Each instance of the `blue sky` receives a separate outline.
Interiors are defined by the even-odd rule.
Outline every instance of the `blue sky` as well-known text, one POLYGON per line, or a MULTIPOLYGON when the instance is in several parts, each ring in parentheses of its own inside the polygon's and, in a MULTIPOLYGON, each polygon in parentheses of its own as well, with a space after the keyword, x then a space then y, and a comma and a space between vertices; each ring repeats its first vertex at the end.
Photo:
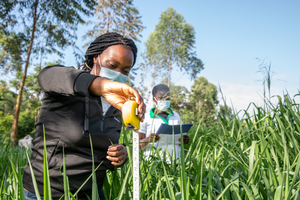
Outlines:
MULTIPOLYGON (((257 72, 259 69, 259 59, 264 61, 267 65, 271 63, 271 69, 274 73, 271 88, 271 95, 281 95, 286 89, 292 97, 300 88, 300 11, 300 1, 257 0, 247 1, 228 0, 224 1, 168 0, 153 0, 149 1, 139 0, 135 0, 134 4, 138 9, 142 17, 143 25, 147 27, 142 33, 141 43, 137 43, 138 48, 140 53, 144 51, 144 47, 143 43, 147 40, 149 35, 155 28, 155 26, 159 21, 160 14, 171 6, 185 18, 186 22, 194 26, 196 34, 196 42, 195 44, 197 55, 203 62, 205 69, 198 75, 206 77, 208 81, 218 86, 220 85, 228 103, 233 104, 236 110, 246 109, 250 102, 252 102, 262 105, 262 83, 257 80, 263 80, 263 75, 257 72)), ((178 71, 174 70, 172 74, 172 81, 177 85, 181 85, 190 89, 193 83, 190 79, 188 75, 183 75, 178 71)), ((71 51, 66 53, 65 65, 75 65, 74 59, 71 51)), ((86 28, 79 28, 78 35, 79 39, 85 32, 86 28)), ((81 47, 84 42, 80 40, 76 43, 81 47)), ((139 56, 137 64, 142 61, 139 56)), ((138 84, 139 78, 137 78, 136 84, 138 84)), ((300 98, 297 99, 299 103, 300 98)))

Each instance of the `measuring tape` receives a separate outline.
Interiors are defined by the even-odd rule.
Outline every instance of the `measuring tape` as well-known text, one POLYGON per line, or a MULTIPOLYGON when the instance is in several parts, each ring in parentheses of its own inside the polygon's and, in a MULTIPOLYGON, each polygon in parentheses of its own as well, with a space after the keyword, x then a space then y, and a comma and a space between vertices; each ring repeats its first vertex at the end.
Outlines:
POLYGON ((133 166, 133 199, 135 200, 139 200, 139 135, 137 131, 133 131, 133 166))
POLYGON ((123 121, 125 125, 128 129, 132 129, 133 130, 132 134, 133 146, 133 156, 132 154, 133 162, 133 199, 135 200, 139 200, 139 135, 138 130, 140 127, 140 122, 138 116, 137 118, 138 113, 137 108, 137 104, 133 99, 130 100, 124 103, 122 110, 123 121))

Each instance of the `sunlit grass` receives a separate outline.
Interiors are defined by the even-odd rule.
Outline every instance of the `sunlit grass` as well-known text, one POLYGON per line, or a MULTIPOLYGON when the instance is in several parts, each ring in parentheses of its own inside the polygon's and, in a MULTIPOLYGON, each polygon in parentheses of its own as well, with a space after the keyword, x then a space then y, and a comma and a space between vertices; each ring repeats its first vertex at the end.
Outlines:
MULTIPOLYGON (((205 127, 199 119, 199 124, 195 125, 189 134, 191 142, 187 145, 181 145, 182 151, 181 157, 169 164, 159 156, 159 150, 153 148, 154 155, 150 161, 143 158, 143 149, 140 153, 140 199, 156 200, 161 199, 225 199, 268 199, 272 200, 291 199, 299 199, 300 181, 299 175, 300 163, 300 114, 299 105, 291 98, 286 95, 283 99, 278 97, 278 104, 266 103, 263 108, 252 104, 254 108, 252 115, 246 110, 243 118, 225 116, 213 127, 205 127)), ((2 145, 0 149, 1 173, 0 182, 1 199, 22 199, 20 180, 23 168, 27 160, 24 150, 17 148, 10 148, 2 145)), ((132 171, 132 155, 131 132, 123 130, 120 143, 125 143, 129 154, 128 161, 121 167, 112 172, 108 171, 103 189, 106 199, 132 199, 133 188, 132 171)), ((61 169, 65 175, 67 169, 61 169)), ((64 190, 68 190, 67 183, 64 190)), ((161 157, 172 155, 165 154, 161 157)))

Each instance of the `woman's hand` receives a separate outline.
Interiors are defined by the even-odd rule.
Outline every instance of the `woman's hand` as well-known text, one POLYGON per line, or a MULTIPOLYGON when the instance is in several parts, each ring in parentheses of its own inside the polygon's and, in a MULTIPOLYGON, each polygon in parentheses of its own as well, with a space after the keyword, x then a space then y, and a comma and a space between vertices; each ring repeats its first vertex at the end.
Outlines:
POLYGON ((120 144, 114 144, 113 146, 109 146, 107 153, 107 159, 111 161, 113 162, 111 164, 115 166, 119 166, 123 165, 128 156, 126 147, 120 144))
MULTIPOLYGON (((183 135, 183 142, 184 144, 188 144, 189 142, 189 136, 187 135, 183 135)), ((179 143, 181 140, 181 138, 179 138, 179 143)))
POLYGON ((153 134, 155 133, 150 134, 150 136, 146 138, 145 139, 145 134, 140 132, 139 133, 139 143, 141 148, 145 147, 148 143, 155 141, 155 142, 159 140, 160 139, 159 135, 153 134))
POLYGON ((159 141, 160 137, 160 136, 153 133, 152 132, 148 138, 147 137, 148 141, 149 142, 151 142, 156 141, 154 142, 159 141))
POLYGON ((89 88, 89 92, 92 94, 99 96, 103 96, 107 101, 110 104, 116 108, 120 110, 122 110, 122 108, 125 102, 128 101, 131 96, 134 96, 136 101, 138 105, 138 117, 143 123, 144 115, 146 110, 146 106, 143 101, 143 98, 139 95, 138 91, 126 84, 117 82, 115 81, 111 81, 106 78, 100 77, 98 77, 94 79, 89 88))

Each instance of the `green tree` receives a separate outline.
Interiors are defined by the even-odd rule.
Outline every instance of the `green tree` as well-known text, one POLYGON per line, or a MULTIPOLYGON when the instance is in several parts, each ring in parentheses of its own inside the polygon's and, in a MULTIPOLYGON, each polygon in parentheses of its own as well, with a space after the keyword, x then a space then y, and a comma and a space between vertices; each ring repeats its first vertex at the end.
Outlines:
MULTIPOLYGON (((185 110, 186 106, 188 105, 189 101, 188 96, 189 98, 189 92, 187 88, 183 86, 174 86, 176 85, 172 82, 170 82, 170 88, 169 86, 170 92, 170 98, 171 100, 170 105, 172 109, 173 109, 181 115, 185 110)), ((167 85, 168 81, 168 76, 161 81, 161 84, 163 84, 167 85)))
MULTIPOLYGON (((143 61, 140 65, 141 72, 141 76, 145 77, 150 74, 150 75, 152 79, 152 85, 151 83, 152 89, 155 85, 155 80, 156 82, 158 78, 165 76, 163 72, 163 68, 160 66, 159 62, 161 59, 161 54, 158 53, 159 50, 157 44, 158 44, 157 37, 155 37, 155 34, 151 33, 148 39, 144 44, 146 48, 144 52, 141 55, 143 61)), ((168 79, 166 79, 167 82, 163 84, 169 85, 168 84, 168 79)))
POLYGON ((0 68, 1 74, 7 74, 10 72, 15 73, 13 72, 21 71, 22 61, 22 57, 21 57, 24 52, 25 49, 24 49, 26 41, 27 41, 25 35, 22 33, 9 32, 9 31, 2 29, 2 31, 0 31, 0 68))
POLYGON ((168 86, 170 86, 171 76, 171 72, 173 68, 177 67, 191 76, 191 79, 195 79, 200 72, 203 68, 203 64, 201 60, 196 57, 195 46, 194 48, 195 40, 195 32, 193 26, 185 21, 184 17, 180 14, 175 11, 172 7, 169 7, 167 11, 165 11, 161 14, 159 23, 156 26, 154 31, 150 34, 149 38, 145 44, 146 45, 145 56, 148 60, 148 63, 151 63, 151 66, 158 66, 164 70, 168 71, 168 86))
POLYGON ((138 68, 140 72, 140 80, 141 80, 137 89, 142 95, 142 96, 146 98, 147 102, 151 101, 151 88, 150 91, 149 91, 147 86, 144 85, 144 80, 146 80, 147 76, 150 75, 152 79, 152 82, 151 87, 152 88, 156 85, 156 81, 161 77, 163 76, 163 69, 159 66, 158 61, 160 60, 159 56, 161 55, 155 53, 157 50, 157 46, 155 46, 155 42, 153 42, 153 40, 157 39, 153 37, 153 34, 150 34, 149 39, 144 43, 146 47, 146 51, 141 54, 143 61, 140 63, 138 68))
MULTIPOLYGON (((10 17, 2 17, 4 20, 3 24, 9 24, 2 29, 11 32, 19 32, 23 34, 26 42, 20 51, 22 54, 21 59, 23 66, 23 74, 19 89, 16 103, 13 123, 11 133, 11 139, 15 144, 16 142, 18 122, 23 91, 25 84, 28 68, 32 62, 31 57, 32 54, 41 53, 53 54, 54 53, 63 56, 59 49, 63 50, 66 46, 71 46, 75 47, 74 42, 77 39, 74 33, 77 29, 77 25, 84 22, 82 15, 90 15, 94 5, 95 5, 93 0, 60 0, 56 1, 36 0, 28 0, 26 1, 18 1, 14 4, 3 4, 8 6, 5 13, 10 17), (19 19, 14 23, 7 23, 12 19, 19 19)), ((5 49, 4 47, 0 42, 1 49, 5 49)))
POLYGON ((0 2, 0 18, 1 22, 0 27, 0 66, 1 74, 5 74, 10 71, 15 70, 15 67, 19 67, 21 64, 21 60, 22 48, 26 42, 25 39, 26 39, 24 34, 19 32, 19 33, 14 32, 11 27, 16 25, 18 19, 16 17, 12 12, 15 7, 16 7, 17 1, 10 1, 6 0, 0 2))
POLYGON ((231 107, 230 107, 225 104, 226 105, 219 105, 218 118, 223 118, 229 121, 229 120, 233 119, 234 116, 232 111, 231 107))
MULTIPOLYGON (((4 80, 0 80, 0 125, 1 123, 0 130, 0 139, 4 144, 9 143, 10 139, 10 135, 13 118, 14 108, 16 98, 17 94, 13 92, 14 88, 4 80)), ((22 97, 22 106, 21 108, 18 126, 18 134, 16 140, 20 139, 28 134, 32 134, 34 130, 35 118, 34 114, 36 106, 35 107, 29 103, 31 100, 31 94, 24 89, 22 97)), ((14 83, 19 83, 19 81, 13 81, 14 83)), ((11 83, 12 81, 8 81, 11 83)))
POLYGON ((217 94, 218 94, 217 87, 211 83, 209 83, 207 79, 202 76, 195 80, 195 81, 193 85, 192 84, 191 93, 189 99, 190 103, 188 109, 192 110, 194 113, 193 121, 197 122, 202 119, 207 126, 211 126, 215 121, 217 112, 215 107, 219 104, 217 94))
MULTIPOLYGON (((168 77, 167 77, 163 79, 162 79, 160 83, 166 85, 168 85, 168 77)), ((171 88, 175 86, 176 85, 172 82, 171 81, 169 86, 168 86, 171 91, 171 88)))
MULTIPOLYGON (((90 38, 92 42, 95 38, 104 33, 111 32, 116 32, 120 34, 131 38, 139 42, 138 36, 141 37, 140 32, 145 28, 142 24, 141 17, 138 10, 133 6, 133 0, 96 0, 97 5, 93 13, 97 16, 97 21, 89 21, 88 24, 95 24, 92 30, 88 31, 86 35, 84 35, 83 39, 90 38)), ((90 42, 84 45, 88 46, 90 42)))
POLYGON ((14 105, 15 103, 15 99, 17 95, 12 91, 9 88, 8 84, 4 80, 0 80, 0 112, 1 112, 5 115, 12 115, 13 113, 14 105))
POLYGON ((188 100, 189 92, 187 88, 183 86, 174 86, 170 88, 171 100, 171 108, 178 112, 179 114, 183 113, 184 110, 188 103, 188 100))

